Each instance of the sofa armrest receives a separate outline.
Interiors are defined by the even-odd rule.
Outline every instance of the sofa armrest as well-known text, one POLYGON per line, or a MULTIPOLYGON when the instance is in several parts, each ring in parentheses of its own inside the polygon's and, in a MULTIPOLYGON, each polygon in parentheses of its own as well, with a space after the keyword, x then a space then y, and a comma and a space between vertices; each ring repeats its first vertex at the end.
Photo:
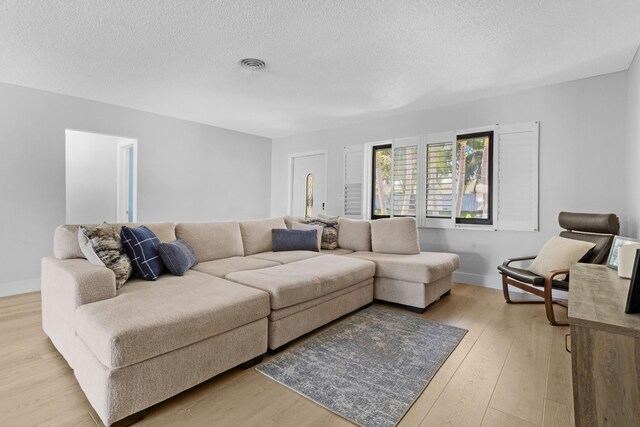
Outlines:
POLYGON ((78 306, 101 300, 112 298, 116 296, 116 288, 115 275, 109 268, 93 265, 85 259, 74 259, 60 260, 46 256, 42 261, 41 281, 43 306, 46 298, 50 297, 56 300, 64 299, 64 305, 75 310, 78 306))

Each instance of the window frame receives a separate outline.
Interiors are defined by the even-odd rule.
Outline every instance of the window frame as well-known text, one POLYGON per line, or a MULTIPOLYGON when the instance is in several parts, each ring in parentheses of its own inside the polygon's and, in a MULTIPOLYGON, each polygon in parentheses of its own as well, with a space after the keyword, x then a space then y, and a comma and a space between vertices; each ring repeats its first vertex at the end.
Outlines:
MULTIPOLYGON (((385 215, 375 215, 375 207, 376 193, 375 189, 376 179, 376 151, 385 149, 389 149, 393 155, 393 147, 391 142, 387 143, 374 145, 371 146, 371 160, 370 187, 369 191, 370 197, 370 207, 369 205, 370 213, 370 219, 374 220, 384 218, 391 218, 391 214, 385 215)), ((393 164, 391 167, 393 168, 393 164)))
MULTIPOLYGON (((489 226, 493 226, 494 222, 494 192, 495 190, 493 186, 494 182, 494 129, 489 130, 469 133, 460 133, 456 134, 455 142, 456 146, 456 155, 458 155, 457 145, 460 139, 467 139, 483 137, 489 136, 489 148, 488 157, 489 161, 488 172, 488 219, 472 218, 458 218, 456 212, 458 210, 457 201, 454 205, 454 212, 451 213, 456 226, 472 225, 489 226)), ((456 163, 454 170, 456 178, 456 186, 458 183, 458 168, 456 163)), ((457 158, 451 160, 457 162, 457 158)), ((456 187, 456 198, 458 196, 456 187)))

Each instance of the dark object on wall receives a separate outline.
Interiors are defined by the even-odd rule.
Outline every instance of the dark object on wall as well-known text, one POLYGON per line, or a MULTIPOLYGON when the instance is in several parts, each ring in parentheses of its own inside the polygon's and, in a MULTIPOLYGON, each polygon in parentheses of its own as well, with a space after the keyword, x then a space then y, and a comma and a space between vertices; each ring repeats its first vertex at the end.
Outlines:
POLYGON ((640 313, 640 250, 637 250, 634 264, 633 273, 630 283, 625 313, 640 313))

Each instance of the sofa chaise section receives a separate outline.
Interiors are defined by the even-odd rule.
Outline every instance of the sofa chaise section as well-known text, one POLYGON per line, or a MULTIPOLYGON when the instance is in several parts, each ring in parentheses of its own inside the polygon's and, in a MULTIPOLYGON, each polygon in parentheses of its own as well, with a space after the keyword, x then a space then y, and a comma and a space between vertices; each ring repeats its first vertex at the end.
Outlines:
POLYGON ((449 253, 422 252, 410 255, 381 253, 366 251, 359 251, 345 256, 372 261, 376 266, 376 276, 374 280, 374 298, 404 305, 412 311, 423 312, 432 303, 451 290, 452 280, 452 274, 460 265, 459 255, 449 253))
POLYGON ((155 282, 133 280, 120 290, 116 297, 79 307, 76 313, 77 334, 82 344, 79 349, 79 358, 75 371, 81 387, 102 419, 107 424, 142 410, 231 368, 264 354, 267 348, 267 316, 270 312, 268 295, 264 292, 191 270, 182 277, 165 275, 155 282))
POLYGON ((196 271, 189 271, 183 276, 162 275, 155 283, 138 279, 129 280, 126 286, 120 289, 116 297, 81 306, 76 311, 76 333, 102 364, 110 368, 120 368, 149 359, 267 317, 270 313, 269 296, 265 293, 196 271))
POLYGON ((375 273, 375 265, 369 261, 333 255, 324 255, 274 267, 257 270, 231 273, 227 275, 226 279, 267 292, 270 296, 271 310, 269 317, 269 349, 276 350, 290 341, 373 301, 372 279, 375 273))

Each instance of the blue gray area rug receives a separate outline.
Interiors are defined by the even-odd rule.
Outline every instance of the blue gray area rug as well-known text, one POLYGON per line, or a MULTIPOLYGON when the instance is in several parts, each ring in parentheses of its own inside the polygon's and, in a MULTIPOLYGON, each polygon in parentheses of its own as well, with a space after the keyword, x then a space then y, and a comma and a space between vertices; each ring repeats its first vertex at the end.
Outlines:
POLYGON ((466 334, 466 330, 446 325, 409 315, 392 312, 373 306, 351 316, 306 342, 289 350, 258 367, 258 371, 337 414, 359 425, 369 427, 377 426, 384 427, 396 425, 423 391, 435 374, 466 334))

